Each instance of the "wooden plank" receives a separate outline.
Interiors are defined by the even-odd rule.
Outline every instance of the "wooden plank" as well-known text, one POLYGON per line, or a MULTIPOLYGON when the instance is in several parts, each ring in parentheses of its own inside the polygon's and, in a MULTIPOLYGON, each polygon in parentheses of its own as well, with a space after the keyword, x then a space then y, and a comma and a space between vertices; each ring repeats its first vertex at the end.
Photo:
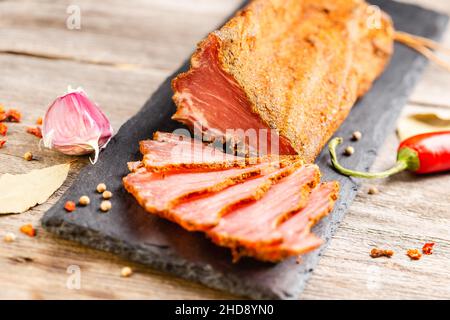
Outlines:
POLYGON ((117 0, 97 2, 82 0, 75 2, 81 11, 81 30, 70 30, 66 27, 67 9, 73 2, 64 0, 54 1, 42 1, 12 0, 0 2, 0 39, 0 51, 8 51, 102 63, 131 64, 141 68, 156 68, 166 70, 175 70, 195 47, 196 43, 240 4, 239 0, 218 1, 198 0, 183 1, 169 0, 146 1, 136 0, 126 2, 117 0))
MULTIPOLYGON (((11 126, 8 147, 0 151, 0 172, 25 172, 35 167, 58 163, 67 159, 49 151, 38 151, 35 138, 23 132, 25 125, 33 123, 54 97, 64 91, 68 85, 82 85, 105 109, 116 128, 139 109, 161 80, 179 65, 200 38, 226 16, 238 0, 175 0, 129 1, 111 0, 99 2, 76 1, 88 7, 85 30, 73 31, 65 29, 66 9, 70 1, 38 1, 9 0, 0 2, 0 50, 24 50, 43 55, 50 54, 76 59, 84 58, 121 63, 135 60, 146 66, 141 70, 124 70, 102 66, 86 66, 80 63, 39 59, 0 54, 2 73, 0 80, 0 103, 21 109, 25 114, 25 124, 11 126), (135 51, 143 49, 138 44, 131 44, 129 53, 124 47, 114 54, 118 41, 127 37, 146 44, 147 56, 135 51), (27 163, 19 157, 30 149, 43 157, 43 162, 27 163), (158 28, 157 21, 168 20, 177 22, 166 29, 158 28), (126 10, 136 8, 131 24, 122 22, 127 18, 126 10), (150 34, 159 37, 157 49, 153 49, 150 34), (171 12, 187 12, 187 15, 178 14, 175 21, 171 12), (134 27, 141 31, 133 37, 134 27), (159 12, 151 17, 147 11, 159 12), (107 16, 112 13, 121 19, 107 16), (107 21, 120 20, 118 24, 107 21), (155 22, 147 21, 150 16, 155 22)), ((323 257, 304 294, 305 299, 328 298, 405 298, 450 297, 448 266, 448 243, 449 211, 447 198, 436 190, 448 190, 450 186, 448 175, 416 180, 404 173, 399 178, 372 182, 381 189, 381 195, 368 197, 365 192, 369 184, 363 188, 323 257), (404 249, 418 245, 429 238, 437 241, 436 254, 418 262, 409 262, 403 255, 404 249), (367 256, 372 244, 393 246, 397 255, 394 260, 372 260, 367 256), (426 229, 419 228, 421 222, 426 224, 426 229), (407 198, 406 208, 402 196, 407 198)), ((31 222, 37 225, 41 216, 67 187, 70 181, 49 202, 21 215, 0 217, 0 280, 2 287, 0 298, 143 298, 186 299, 209 298, 232 298, 224 294, 133 264, 136 274, 127 280, 118 276, 121 267, 130 264, 112 255, 89 249, 54 237, 39 228, 39 237, 32 239, 19 234, 18 229, 22 224, 31 222), (82 290, 70 290, 66 288, 67 275, 66 270, 69 265, 80 265, 82 273, 82 290), (11 231, 18 235, 18 240, 10 245, 1 241, 3 234, 11 231)), ((413 97, 414 101, 428 104, 449 105, 448 87, 450 80, 447 73, 431 66, 413 97)), ((385 144, 374 168, 387 168, 392 162, 397 140, 393 135, 385 144)), ((450 13, 448 1, 414 0, 424 5, 443 9, 450 13)), ((73 168, 71 180, 79 169, 73 168)))

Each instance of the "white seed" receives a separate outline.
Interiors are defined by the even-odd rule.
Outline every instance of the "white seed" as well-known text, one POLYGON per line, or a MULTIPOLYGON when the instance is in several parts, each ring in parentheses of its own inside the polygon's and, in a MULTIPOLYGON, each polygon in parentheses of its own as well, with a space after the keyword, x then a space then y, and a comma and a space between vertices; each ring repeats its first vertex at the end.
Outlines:
POLYGON ((379 192, 379 191, 375 186, 371 186, 368 191, 368 194, 373 195, 378 194, 379 192))
POLYGON ((133 270, 129 267, 123 267, 121 270, 121 277, 129 277, 133 274, 133 270))
POLYGON ((16 235, 12 233, 7 233, 4 237, 4 242, 10 243, 15 241, 16 239, 16 235))
POLYGON ((357 141, 359 141, 362 137, 362 133, 358 131, 354 131, 356 132, 353 132, 352 136, 352 140, 357 141))
POLYGON ((79 204, 83 206, 86 206, 90 204, 90 198, 88 196, 84 195, 85 196, 81 196, 79 200, 79 204))
POLYGON ((346 148, 345 151, 345 155, 350 156, 353 154, 354 154, 355 150, 352 146, 350 146, 346 148))
POLYGON ((112 197, 112 192, 111 192, 107 190, 105 191, 104 191, 102 195, 104 199, 111 199, 112 197))
POLYGON ((112 205, 110 201, 104 200, 106 201, 102 201, 100 207, 101 211, 105 212, 109 211, 112 207, 112 205))
POLYGON ((105 184, 103 183, 99 183, 101 184, 98 184, 96 189, 98 193, 104 193, 102 192, 106 191, 107 188, 105 184))

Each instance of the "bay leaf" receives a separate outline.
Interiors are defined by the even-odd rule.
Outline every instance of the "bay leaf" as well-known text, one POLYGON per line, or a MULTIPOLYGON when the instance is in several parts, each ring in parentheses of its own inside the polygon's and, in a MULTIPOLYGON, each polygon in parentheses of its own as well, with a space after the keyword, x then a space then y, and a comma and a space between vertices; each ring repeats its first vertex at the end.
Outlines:
POLYGON ((408 138, 419 134, 426 133, 442 131, 446 131, 450 130, 450 112, 432 112, 428 113, 418 113, 410 114, 401 118, 398 123, 397 128, 397 132, 400 139, 402 141, 408 138))
POLYGON ((70 168, 70 164, 62 164, 49 167, 43 169, 33 170, 28 173, 15 175, 9 174, 4 174, 0 176, 0 214, 22 213, 35 206, 46 202, 53 193, 61 187, 68 175, 70 168))

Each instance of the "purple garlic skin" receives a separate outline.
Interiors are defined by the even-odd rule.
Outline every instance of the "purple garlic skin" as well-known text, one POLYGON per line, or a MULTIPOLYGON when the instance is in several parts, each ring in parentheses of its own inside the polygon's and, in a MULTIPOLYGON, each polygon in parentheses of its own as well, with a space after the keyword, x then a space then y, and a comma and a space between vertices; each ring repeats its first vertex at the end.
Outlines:
POLYGON ((99 151, 107 145, 113 134, 113 130, 108 119, 98 106, 88 98, 85 92, 80 89, 78 89, 57 98, 49 107, 44 117, 42 130, 44 145, 48 148, 55 149, 67 155, 83 155, 95 153, 94 159, 90 161, 94 163, 98 160, 99 151))

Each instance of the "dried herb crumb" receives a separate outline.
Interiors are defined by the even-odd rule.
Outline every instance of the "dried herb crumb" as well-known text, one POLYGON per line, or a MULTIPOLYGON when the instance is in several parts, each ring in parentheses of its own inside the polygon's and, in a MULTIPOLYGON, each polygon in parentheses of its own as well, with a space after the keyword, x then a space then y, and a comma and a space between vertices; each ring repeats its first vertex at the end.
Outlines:
POLYGON ((393 256, 394 255, 394 251, 392 250, 387 250, 383 249, 373 248, 370 253, 370 255, 372 258, 387 257, 389 258, 393 256))
POLYGON ((422 256, 422 254, 418 251, 420 250, 414 249, 409 249, 407 252, 407 254, 410 258, 412 260, 420 260, 422 256))
POLYGON ((433 253, 433 248, 435 244, 436 243, 425 243, 422 249, 423 254, 428 255, 434 254, 433 253))
POLYGON ((0 123, 0 135, 5 136, 6 136, 8 129, 7 125, 3 123, 0 123))
POLYGON ((67 201, 65 204, 64 209, 68 212, 72 212, 76 210, 76 204, 72 201, 67 201))
POLYGON ((33 224, 26 224, 21 227, 20 230, 23 234, 28 235, 30 237, 35 237, 36 235, 36 231, 32 225, 33 224))
POLYGON ((35 136, 39 138, 42 138, 42 132, 40 128, 38 127, 27 127, 26 132, 35 136))
POLYGON ((22 114, 17 110, 13 109, 11 109, 6 112, 2 113, 4 114, 4 119, 1 121, 12 122, 20 122, 22 118, 22 114))

